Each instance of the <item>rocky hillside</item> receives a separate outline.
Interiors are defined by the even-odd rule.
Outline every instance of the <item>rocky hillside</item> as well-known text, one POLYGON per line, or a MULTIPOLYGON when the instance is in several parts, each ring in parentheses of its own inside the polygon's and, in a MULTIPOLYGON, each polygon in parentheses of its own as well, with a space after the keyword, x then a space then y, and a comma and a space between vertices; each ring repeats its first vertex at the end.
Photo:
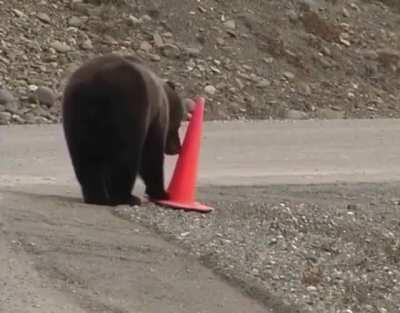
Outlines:
POLYGON ((184 96, 207 95, 206 119, 266 118, 350 118, 399 117, 400 27, 400 1, 394 0, 167 0, 0 0, 0 124, 19 123, 50 123, 59 121, 60 101, 63 85, 68 74, 86 59, 97 54, 111 52, 134 53, 148 62, 156 72, 177 82, 184 96))

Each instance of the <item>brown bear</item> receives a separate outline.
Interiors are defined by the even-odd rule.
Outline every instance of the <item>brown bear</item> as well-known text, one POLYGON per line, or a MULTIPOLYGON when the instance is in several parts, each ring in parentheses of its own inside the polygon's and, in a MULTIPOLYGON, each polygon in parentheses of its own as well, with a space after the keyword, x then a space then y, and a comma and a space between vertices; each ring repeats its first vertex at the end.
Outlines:
POLYGON ((188 110, 177 93, 173 83, 162 80, 136 57, 112 54, 109 54, 93 58, 78 68, 69 78, 63 94, 62 113, 64 134, 75 174, 80 184, 85 204, 116 205, 122 204, 137 205, 141 203, 139 198, 131 194, 138 173, 144 181, 148 197, 155 200, 168 199, 168 195, 164 188, 164 154, 174 155, 179 153, 181 145, 178 131, 182 121, 186 120, 188 110))

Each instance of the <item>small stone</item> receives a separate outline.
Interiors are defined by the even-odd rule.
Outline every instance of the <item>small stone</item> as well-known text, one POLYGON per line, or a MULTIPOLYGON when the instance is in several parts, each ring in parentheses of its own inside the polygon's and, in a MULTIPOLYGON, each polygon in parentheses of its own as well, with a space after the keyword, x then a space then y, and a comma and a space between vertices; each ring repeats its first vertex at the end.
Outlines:
POLYGON ((0 105, 6 105, 10 103, 15 102, 15 99, 13 95, 7 90, 3 88, 0 88, 0 105))
POLYGON ((68 21, 68 25, 74 27, 78 27, 82 24, 83 20, 78 17, 75 16, 71 17, 68 21))
POLYGON ((201 52, 201 49, 200 48, 192 47, 185 47, 184 49, 183 47, 183 52, 187 55, 191 57, 196 57, 200 56, 201 52))
POLYGON ((265 79, 261 79, 256 85, 257 88, 265 88, 271 85, 271 82, 269 80, 265 79))
POLYGON ((163 46, 164 44, 164 42, 160 34, 158 33, 154 33, 153 36, 154 43, 157 48, 159 48, 163 46))
POLYGON ((310 285, 311 286, 307 286, 307 290, 311 292, 313 292, 317 291, 317 287, 310 285))
POLYGON ((349 16, 350 18, 350 14, 349 11, 345 8, 343 8, 342 12, 344 17, 348 18, 349 16))
POLYGON ((93 45, 91 40, 89 38, 87 39, 82 43, 81 47, 85 50, 91 50, 93 49, 93 45))
POLYGON ((143 41, 140 45, 140 49, 146 52, 148 52, 152 49, 152 45, 148 42, 147 41, 143 41))
POLYGON ((295 75, 291 72, 287 71, 283 73, 283 75, 286 79, 290 80, 293 80, 295 77, 295 75))
POLYGON ((38 120, 38 118, 32 113, 30 112, 24 115, 24 117, 25 121, 29 124, 36 124, 38 120))
POLYGON ((300 82, 299 85, 299 90, 301 94, 308 96, 310 96, 312 93, 311 87, 307 84, 303 82, 300 82))
POLYGON ((142 22, 148 22, 152 21, 152 19, 149 15, 146 14, 144 15, 140 18, 141 23, 142 22))
POLYGON ((157 62, 161 60, 161 59, 160 55, 156 54, 149 54, 149 57, 151 61, 157 62))
POLYGON ((0 112, 0 125, 8 125, 10 122, 12 115, 11 113, 7 112, 0 112))
POLYGON ((13 12, 16 16, 20 18, 21 17, 25 16, 25 14, 21 11, 17 9, 12 9, 13 12))
POLYGON ((307 119, 308 116, 307 113, 306 113, 302 111, 291 109, 286 112, 286 118, 292 120, 300 120, 307 119))
POLYGON ((345 113, 346 112, 342 111, 333 110, 329 108, 322 108, 317 111, 317 114, 320 119, 341 119, 345 118, 345 113))
POLYGON ((25 122, 25 121, 22 117, 17 114, 13 114, 12 116, 12 120, 20 124, 24 124, 25 122))
POLYGON ((216 40, 217 44, 222 46, 223 45, 225 44, 225 40, 223 38, 217 37, 216 40))
POLYGON ((236 24, 234 20, 229 20, 225 22, 224 21, 224 26, 229 29, 233 30, 236 29, 236 24))
POLYGON ((142 22, 143 21, 139 19, 134 16, 130 15, 128 18, 128 24, 132 26, 140 25, 142 22))
POLYGON ((205 92, 210 95, 214 95, 216 93, 216 89, 215 87, 211 85, 207 85, 204 89, 205 92))
POLYGON ((51 47, 57 51, 57 52, 64 53, 71 51, 72 49, 69 45, 63 42, 56 40, 51 43, 51 47))
POLYGON ((163 46, 161 50, 163 56, 171 58, 179 58, 180 54, 180 49, 176 46, 172 44, 167 44, 163 46))
POLYGON ((45 13, 38 13, 37 16, 39 20, 45 23, 50 24, 51 20, 49 16, 50 15, 48 15, 45 13))
POLYGON ((34 100, 43 105, 45 105, 49 107, 53 106, 55 104, 56 98, 53 91, 49 88, 44 86, 40 86, 42 87, 37 88, 33 95, 34 100))
POLYGON ((349 40, 348 41, 348 37, 347 33, 343 33, 339 35, 339 39, 340 43, 341 43, 346 46, 349 47, 351 46, 351 44, 349 40))

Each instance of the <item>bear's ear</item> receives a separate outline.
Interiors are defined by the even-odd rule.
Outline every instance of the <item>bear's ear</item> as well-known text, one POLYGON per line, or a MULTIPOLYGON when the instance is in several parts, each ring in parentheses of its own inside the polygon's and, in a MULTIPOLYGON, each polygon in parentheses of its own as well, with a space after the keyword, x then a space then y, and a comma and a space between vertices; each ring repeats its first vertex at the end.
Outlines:
POLYGON ((171 81, 167 80, 165 83, 173 90, 176 90, 176 85, 171 81))
POLYGON ((184 104, 184 109, 186 113, 185 119, 186 121, 190 121, 192 117, 192 113, 193 113, 195 107, 195 103, 192 99, 186 98, 182 100, 183 106, 184 104))

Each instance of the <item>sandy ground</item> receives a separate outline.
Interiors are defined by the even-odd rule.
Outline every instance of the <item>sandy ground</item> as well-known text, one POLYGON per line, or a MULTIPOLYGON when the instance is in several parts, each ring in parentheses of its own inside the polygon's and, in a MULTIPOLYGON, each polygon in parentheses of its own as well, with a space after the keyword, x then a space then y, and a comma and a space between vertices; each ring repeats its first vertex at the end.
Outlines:
MULTIPOLYGON (((215 207, 215 212, 205 215, 168 210, 149 205, 138 208, 102 208, 83 204, 68 161, 59 126, 0 128, 1 159, 0 166, 0 287, 0 312, 221 312, 398 312, 400 300, 399 279, 400 244, 399 185, 396 181, 400 168, 396 162, 399 148, 395 145, 399 126, 396 121, 321 121, 206 124, 199 177, 199 199, 215 207)), ((167 166, 169 174, 174 163, 172 159, 167 166)))

